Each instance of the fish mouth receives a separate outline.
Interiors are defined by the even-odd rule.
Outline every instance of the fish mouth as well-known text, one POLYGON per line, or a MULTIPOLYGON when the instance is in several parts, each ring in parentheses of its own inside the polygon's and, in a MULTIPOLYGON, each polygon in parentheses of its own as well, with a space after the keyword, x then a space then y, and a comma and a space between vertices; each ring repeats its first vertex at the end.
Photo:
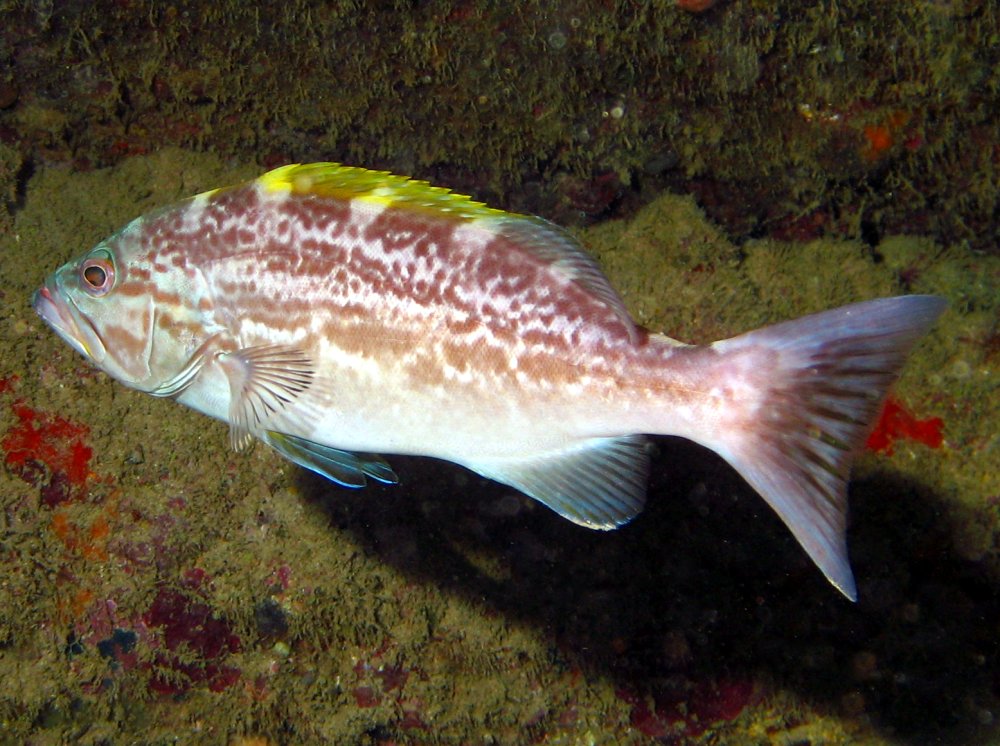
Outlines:
POLYGON ((63 339, 72 347, 89 359, 99 362, 104 358, 106 351, 103 343, 93 326, 66 295, 61 292, 56 278, 54 291, 50 286, 52 281, 47 282, 35 292, 32 298, 32 306, 35 312, 63 339))

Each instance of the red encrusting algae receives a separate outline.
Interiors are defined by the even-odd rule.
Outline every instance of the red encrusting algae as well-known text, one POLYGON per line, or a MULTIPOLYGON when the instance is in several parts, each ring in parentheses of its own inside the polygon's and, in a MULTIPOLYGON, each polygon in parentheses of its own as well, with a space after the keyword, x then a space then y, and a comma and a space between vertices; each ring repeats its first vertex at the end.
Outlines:
MULTIPOLYGON (((866 125, 863 129, 864 143, 862 150, 862 156, 869 161, 876 161, 888 153, 904 133, 904 128, 910 121, 909 113, 899 110, 892 112, 879 123, 866 125)), ((905 137, 904 143, 908 149, 912 150, 919 146, 919 141, 914 134, 905 137)))
POLYGON ((943 443, 943 419, 936 417, 918 419, 895 398, 887 397, 875 427, 867 439, 866 446, 869 450, 890 455, 894 452, 895 442, 900 439, 914 440, 933 448, 940 448, 943 443))
MULTIPOLYGON (((91 471, 90 466, 93 451, 86 441, 90 431, 88 427, 55 414, 35 410, 22 399, 15 399, 9 407, 17 422, 0 439, 5 463, 11 472, 28 484, 38 489, 41 504, 51 509, 50 528, 67 549, 88 559, 102 561, 107 559, 107 542, 112 532, 112 525, 117 517, 117 500, 103 499, 103 510, 86 525, 81 525, 71 516, 71 505, 84 499, 95 481, 104 481, 91 471)), ((17 377, 0 379, 0 393, 11 393, 16 389, 17 377)))
POLYGON ((677 6, 682 9, 694 13, 700 13, 706 11, 716 4, 716 0, 677 0, 677 6))
POLYGON ((751 680, 739 678, 724 678, 717 681, 689 682, 689 686, 657 688, 646 696, 626 687, 616 689, 617 697, 631 706, 630 724, 644 735, 657 739, 698 738, 713 724, 735 720, 754 699, 755 687, 751 680))
POLYGON ((181 694, 196 684, 206 684, 211 691, 220 692, 240 681, 241 671, 238 667, 222 665, 225 659, 242 649, 242 643, 226 620, 215 617, 205 598, 203 587, 210 579, 201 568, 193 568, 185 573, 182 582, 184 590, 161 586, 142 620, 148 628, 160 630, 163 647, 155 656, 154 670, 149 682, 150 691, 163 695, 181 694))
POLYGON ((52 507, 69 500, 77 499, 82 496, 91 475, 89 468, 92 450, 84 441, 90 430, 84 425, 75 423, 60 416, 36 411, 19 399, 10 406, 18 421, 4 436, 2 442, 6 463, 13 473, 33 486, 39 486, 45 471, 49 474, 48 484, 43 489, 43 502, 52 507))
MULTIPOLYGON (((73 504, 85 498, 93 481, 104 481, 90 471, 91 447, 85 442, 90 428, 54 414, 36 411, 19 398, 9 406, 17 421, 0 439, 5 463, 12 473, 39 490, 41 502, 51 510, 50 528, 68 550, 88 560, 104 561, 108 559, 107 543, 118 517, 118 490, 114 488, 102 502, 103 510, 86 525, 79 525, 72 517, 73 504)), ((140 623, 148 629, 159 630, 162 645, 155 651, 149 690, 162 695, 177 695, 200 683, 219 693, 241 680, 241 669, 224 664, 230 654, 241 651, 242 643, 226 620, 216 618, 206 600, 205 587, 209 579, 204 571, 197 568, 186 571, 179 589, 161 585, 140 623)), ((119 651, 113 639, 105 640, 102 655, 130 668, 135 665, 132 652, 137 636, 128 629, 118 629, 119 651)), ((71 621, 83 618, 97 596, 92 589, 80 588, 61 605, 60 612, 71 621)), ((16 389, 17 377, 0 379, 0 394, 10 394, 16 389)))

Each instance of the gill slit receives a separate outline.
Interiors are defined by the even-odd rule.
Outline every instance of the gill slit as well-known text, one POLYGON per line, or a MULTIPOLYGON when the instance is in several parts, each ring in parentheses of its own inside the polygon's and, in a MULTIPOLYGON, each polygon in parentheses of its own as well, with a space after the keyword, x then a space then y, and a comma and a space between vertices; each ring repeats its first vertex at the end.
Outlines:
POLYGON ((170 379, 148 392, 153 396, 171 398, 175 398, 186 390, 192 383, 204 365, 210 349, 217 341, 220 335, 216 334, 208 338, 194 351, 180 371, 170 379))
POLYGON ((152 363, 154 351, 154 340, 156 331, 157 315, 158 312, 157 305, 151 295, 148 300, 150 323, 146 335, 147 339, 144 353, 145 357, 144 362, 147 377, 152 376, 152 363))

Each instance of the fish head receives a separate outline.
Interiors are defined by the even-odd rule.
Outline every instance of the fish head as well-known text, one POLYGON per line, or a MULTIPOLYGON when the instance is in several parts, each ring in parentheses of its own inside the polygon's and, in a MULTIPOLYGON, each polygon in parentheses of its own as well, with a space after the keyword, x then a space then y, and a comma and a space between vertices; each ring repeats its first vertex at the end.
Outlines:
POLYGON ((210 335, 203 323, 204 305, 199 303, 200 276, 178 261, 169 265, 158 261, 142 231, 132 225, 52 272, 31 299, 34 310, 60 337, 99 368, 124 384, 139 390, 159 395, 174 395, 188 384, 197 367, 191 365, 196 354, 210 335))

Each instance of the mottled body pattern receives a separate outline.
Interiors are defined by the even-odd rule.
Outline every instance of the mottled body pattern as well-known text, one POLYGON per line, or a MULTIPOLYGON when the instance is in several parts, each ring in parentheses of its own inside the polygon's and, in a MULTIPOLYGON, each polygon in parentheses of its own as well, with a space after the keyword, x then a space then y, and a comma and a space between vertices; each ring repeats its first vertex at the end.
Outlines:
POLYGON ((228 423, 237 448, 258 437, 297 462, 345 484, 362 485, 366 476, 394 482, 389 466, 371 452, 419 454, 448 459, 523 490, 581 525, 612 529, 642 509, 648 458, 641 433, 666 433, 691 438, 720 452, 764 495, 831 580, 849 596, 855 594, 844 543, 844 488, 850 461, 908 347, 941 311, 936 298, 886 299, 801 319, 704 347, 689 346, 634 326, 618 296, 570 235, 540 219, 503 213, 423 183, 333 164, 284 167, 246 184, 207 193, 135 220, 84 257, 56 272, 35 298, 36 309, 68 341, 118 379, 157 396, 168 396, 228 423))

